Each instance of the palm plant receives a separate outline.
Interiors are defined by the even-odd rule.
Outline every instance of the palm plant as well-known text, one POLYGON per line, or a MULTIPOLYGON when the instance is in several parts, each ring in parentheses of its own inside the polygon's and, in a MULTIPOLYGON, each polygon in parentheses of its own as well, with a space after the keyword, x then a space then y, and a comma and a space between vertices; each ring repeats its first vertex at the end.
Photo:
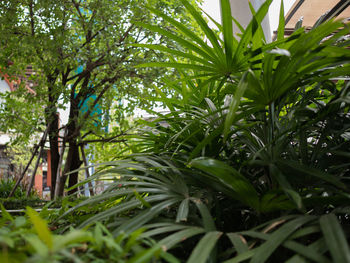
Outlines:
POLYGON ((349 72, 350 52, 341 40, 349 31, 348 26, 334 20, 324 23, 305 33, 302 27, 284 39, 284 19, 281 11, 277 41, 266 44, 260 23, 266 14, 271 0, 266 1, 256 13, 252 8, 253 20, 238 38, 233 33, 231 14, 229 0, 221 0, 222 25, 218 25, 219 32, 210 29, 205 20, 186 0, 181 0, 205 34, 206 42, 173 19, 152 9, 154 13, 169 22, 176 28, 176 33, 150 25, 141 25, 168 37, 178 43, 178 49, 154 45, 141 45, 169 54, 169 63, 150 63, 139 66, 174 67, 184 77, 176 81, 163 80, 179 94, 180 98, 168 98, 159 91, 160 101, 169 108, 169 113, 160 115, 136 138, 138 146, 133 150, 139 152, 121 160, 107 164, 107 168, 89 179, 102 178, 113 182, 103 194, 89 199, 69 210, 65 214, 105 201, 108 207, 89 217, 80 227, 86 226, 100 220, 105 221, 116 236, 122 231, 128 232, 143 227, 149 229, 142 234, 156 238, 165 249, 173 248, 177 256, 188 257, 188 262, 241 262, 249 260, 253 262, 349 262, 350 252, 347 243, 348 236, 349 168, 349 84, 332 80, 349 72))

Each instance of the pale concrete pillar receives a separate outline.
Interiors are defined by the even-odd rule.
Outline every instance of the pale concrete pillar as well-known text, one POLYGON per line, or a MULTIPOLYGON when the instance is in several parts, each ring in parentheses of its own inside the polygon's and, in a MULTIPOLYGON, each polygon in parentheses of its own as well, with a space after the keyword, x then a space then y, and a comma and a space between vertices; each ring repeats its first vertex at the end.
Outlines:
MULTIPOLYGON (((249 0, 230 0, 231 6, 232 15, 245 29, 251 20, 252 16, 249 6, 249 0)), ((271 42, 271 35, 269 18, 268 13, 265 18, 262 22, 262 26, 264 31, 265 37, 267 42, 271 42)), ((250 0, 255 10, 257 11, 261 5, 266 1, 264 0, 250 0)), ((234 23, 233 27, 234 33, 240 33, 240 32, 238 28, 234 23)))

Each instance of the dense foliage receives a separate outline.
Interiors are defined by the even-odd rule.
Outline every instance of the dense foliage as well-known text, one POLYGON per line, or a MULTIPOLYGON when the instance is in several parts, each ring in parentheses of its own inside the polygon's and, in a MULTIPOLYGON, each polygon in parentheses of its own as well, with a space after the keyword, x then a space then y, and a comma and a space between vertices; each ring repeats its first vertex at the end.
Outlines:
POLYGON ((347 35, 350 34, 348 25, 338 21, 324 22, 307 32, 301 27, 288 37, 284 37, 284 19, 281 13, 277 41, 265 43, 260 25, 267 12, 271 0, 266 1, 254 14, 252 21, 239 37, 233 35, 229 0, 221 0, 222 25, 218 25, 218 31, 213 31, 195 8, 185 0, 181 1, 206 36, 205 40, 172 17, 150 8, 155 15, 171 24, 176 30, 164 30, 164 28, 143 23, 139 25, 164 35, 177 43, 174 48, 158 45, 138 44, 137 46, 167 53, 170 61, 146 63, 138 67, 169 67, 177 69, 182 78, 162 80, 180 96, 171 97, 158 90, 159 100, 170 110, 152 121, 144 122, 144 129, 130 139, 133 153, 119 160, 103 164, 98 172, 88 180, 100 180, 106 183, 106 190, 101 194, 84 200, 61 211, 53 222, 63 230, 72 227, 80 229, 94 229, 102 223, 116 239, 123 233, 130 234, 143 229, 138 238, 154 239, 164 251, 169 251, 181 261, 194 262, 350 262, 349 235, 349 172, 350 86, 348 82, 337 80, 349 73, 350 50, 347 35))
MULTIPOLYGON (((78 263, 85 262, 155 262, 162 258, 167 262, 174 262, 173 257, 165 252, 150 239, 141 239, 140 234, 144 231, 140 229, 129 235, 122 234, 115 238, 101 223, 97 223, 95 227, 89 231, 70 229, 63 235, 55 234, 53 227, 49 228, 45 220, 41 217, 31 208, 27 208, 26 215, 14 218, 2 208, 2 217, 0 221, 0 241, 2 248, 0 255, 1 262, 38 262, 42 263, 47 262, 74 262, 78 263)), ((48 215, 48 211, 46 207, 41 213, 41 215, 48 215)))

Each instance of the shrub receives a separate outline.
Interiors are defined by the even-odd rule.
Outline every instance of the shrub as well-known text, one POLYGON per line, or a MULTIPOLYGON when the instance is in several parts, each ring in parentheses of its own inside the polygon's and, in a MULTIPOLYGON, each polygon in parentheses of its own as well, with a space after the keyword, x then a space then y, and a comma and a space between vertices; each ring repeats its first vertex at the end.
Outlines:
MULTIPOLYGON (((16 182, 14 180, 10 179, 1 179, 0 182, 0 198, 6 198, 8 197, 16 182)), ((13 193, 13 197, 18 198, 24 197, 26 194, 25 189, 20 185, 16 190, 14 194, 13 193)))
POLYGON ((349 32, 348 26, 336 21, 328 21, 306 33, 302 27, 284 39, 284 18, 281 14, 277 41, 266 44, 260 24, 268 10, 271 0, 264 2, 238 40, 232 31, 232 19, 228 0, 221 0, 223 22, 219 29, 222 36, 209 28, 199 13, 185 0, 181 0, 206 35, 207 43, 172 18, 153 9, 155 14, 173 25, 176 30, 172 32, 155 26, 139 24, 177 41, 177 49, 153 45, 137 45, 168 53, 171 58, 169 63, 149 63, 140 66, 175 67, 184 78, 179 80, 164 80, 181 98, 168 98, 158 90, 160 99, 169 109, 169 113, 162 114, 137 136, 133 154, 113 163, 108 163, 108 167, 90 178, 112 181, 105 192, 82 202, 66 212, 63 217, 75 211, 109 201, 114 204, 85 219, 80 228, 102 220, 116 237, 121 232, 131 232, 144 227, 148 229, 141 236, 156 238, 161 245, 176 252, 177 256, 189 262, 242 262, 248 260, 252 262, 350 262, 348 220, 349 186, 349 134, 350 121, 349 108, 350 84, 335 82, 334 78, 348 74, 350 53, 344 38, 349 32), (167 123, 164 127, 158 123, 167 123))
POLYGON ((113 237, 111 233, 102 224, 98 223, 92 228, 88 230, 77 230, 72 228, 63 235, 56 235, 51 229, 56 228, 53 226, 49 227, 44 219, 31 208, 27 208, 26 215, 14 218, 2 208, 2 217, 0 221, 0 261, 3 262, 62 262, 128 262, 158 262, 162 259, 165 262, 179 262, 176 258, 165 252, 155 242, 150 239, 139 238, 144 230, 140 229, 128 235, 122 233, 117 237, 113 237))

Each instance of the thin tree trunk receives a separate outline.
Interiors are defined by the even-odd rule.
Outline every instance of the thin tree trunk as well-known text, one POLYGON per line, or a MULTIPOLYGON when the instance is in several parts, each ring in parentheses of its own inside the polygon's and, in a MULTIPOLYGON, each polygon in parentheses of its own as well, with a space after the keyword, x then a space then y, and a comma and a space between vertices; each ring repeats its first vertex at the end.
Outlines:
MULTIPOLYGON (((90 176, 88 167, 88 163, 86 157, 84 149, 84 145, 81 145, 80 147, 83 160, 85 167, 86 178, 88 179, 90 176)), ((90 196, 94 196, 93 186, 90 180, 88 183, 88 184, 90 195, 90 196)))
POLYGON ((46 140, 49 128, 48 126, 47 128, 44 133, 44 134, 40 143, 40 149, 37 160, 32 176, 29 187, 28 188, 27 193, 27 197, 29 196, 31 191, 34 184, 36 172, 39 165, 40 161, 42 155, 46 140))
POLYGON ((50 170, 51 174, 51 187, 50 191, 51 199, 55 199, 54 198, 56 183, 56 173, 58 169, 60 159, 59 148, 58 140, 59 132, 59 122, 58 117, 56 112, 52 112, 50 119, 52 119, 50 127, 48 137, 49 135, 50 149, 50 160, 51 166, 50 170))
MULTIPOLYGON (((77 184, 78 180, 78 172, 76 172, 70 173, 75 170, 76 170, 81 166, 82 162, 79 157, 79 148, 77 144, 75 139, 69 143, 69 148, 63 173, 60 179, 59 192, 59 196, 63 196, 64 192, 64 188, 68 175, 67 175, 69 172, 69 182, 68 186, 69 188, 77 184)), ((68 192, 69 195, 77 193, 77 189, 75 188, 68 192)))
POLYGON ((31 158, 27 164, 25 168, 21 174, 20 178, 17 181, 15 185, 11 191, 8 197, 12 197, 14 193, 18 187, 21 181, 23 180, 24 176, 28 169, 31 164, 32 160, 33 160, 37 153, 39 148, 39 144, 35 146, 31 158))
MULTIPOLYGON (((69 178, 69 182, 68 187, 70 188, 77 184, 78 182, 78 176, 79 172, 75 170, 79 169, 83 162, 80 160, 79 151, 79 147, 75 139, 74 141, 71 145, 70 143, 70 150, 72 150, 72 154, 71 157, 72 159, 70 163, 69 172, 70 170, 69 178), (72 171, 76 171, 74 172, 72 174, 72 171)), ((78 190, 76 187, 68 192, 68 196, 69 195, 77 194, 78 190)))
POLYGON ((59 161, 57 166, 57 170, 56 170, 54 175, 53 175, 55 178, 55 186, 54 199, 57 199, 58 196, 62 196, 64 194, 60 195, 60 186, 62 179, 60 175, 61 168, 62 166, 63 158, 65 150, 65 140, 67 133, 67 128, 66 126, 64 133, 64 138, 62 142, 61 151, 59 155, 59 161))

